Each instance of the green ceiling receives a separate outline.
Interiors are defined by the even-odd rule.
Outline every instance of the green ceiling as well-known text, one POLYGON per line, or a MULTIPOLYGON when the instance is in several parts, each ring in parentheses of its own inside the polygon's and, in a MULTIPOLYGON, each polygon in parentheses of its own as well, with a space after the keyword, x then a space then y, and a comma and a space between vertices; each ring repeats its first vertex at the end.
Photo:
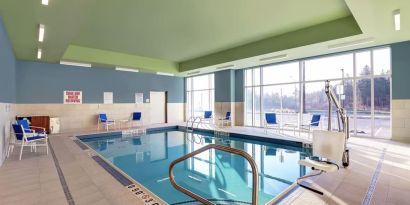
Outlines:
POLYGON ((99 64, 133 67, 154 71, 162 71, 175 73, 286 49, 298 47, 335 39, 361 34, 362 32, 344 0, 311 0, 307 1, 295 0, 208 0, 204 1, 182 0, 175 1, 165 0, 123 0, 119 1, 109 0, 51 0, 48 6, 40 5, 41 0, 0 0, 0 15, 2 15, 17 58, 24 60, 36 60, 37 46, 43 49, 43 61, 56 63, 62 59, 99 64), (44 24, 46 28, 45 41, 41 44, 37 42, 38 23, 44 24))

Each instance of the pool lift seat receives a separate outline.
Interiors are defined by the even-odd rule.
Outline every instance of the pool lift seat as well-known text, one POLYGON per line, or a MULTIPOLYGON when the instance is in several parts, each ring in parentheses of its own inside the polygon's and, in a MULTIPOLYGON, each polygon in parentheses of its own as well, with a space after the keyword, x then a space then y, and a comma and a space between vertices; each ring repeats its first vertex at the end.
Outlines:
POLYGON ((300 165, 311 167, 319 172, 303 176, 297 179, 297 184, 304 188, 322 195, 324 193, 299 182, 303 179, 319 175, 325 172, 333 172, 338 170, 339 166, 332 161, 342 161, 343 167, 349 166, 349 151, 347 147, 347 141, 349 138, 349 119, 345 110, 337 99, 329 80, 325 81, 325 90, 328 100, 328 131, 313 131, 313 156, 320 158, 318 159, 304 159, 299 161, 300 165), (331 117, 332 111, 332 104, 335 104, 338 123, 338 131, 332 131, 331 117))
POLYGON ((334 172, 339 170, 339 166, 336 162, 342 161, 345 148, 345 137, 343 132, 327 131, 316 130, 312 132, 313 138, 313 156, 316 158, 310 158, 299 160, 299 164, 304 166, 311 167, 316 173, 309 174, 301 177, 297 179, 297 184, 302 187, 319 194, 323 195, 323 192, 317 190, 312 188, 304 183, 301 183, 301 180, 307 178, 319 175, 323 173, 327 173, 334 172))

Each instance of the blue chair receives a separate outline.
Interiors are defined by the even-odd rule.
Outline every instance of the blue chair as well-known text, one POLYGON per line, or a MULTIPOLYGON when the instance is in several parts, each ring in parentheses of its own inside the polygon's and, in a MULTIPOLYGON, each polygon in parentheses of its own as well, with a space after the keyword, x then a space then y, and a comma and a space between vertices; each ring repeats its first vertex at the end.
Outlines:
POLYGON ((226 112, 226 114, 224 118, 221 118, 218 120, 222 122, 222 126, 225 126, 226 123, 227 127, 230 123, 231 125, 231 112, 230 111, 226 112))
POLYGON ((211 119, 212 117, 212 111, 205 111, 204 114, 204 119, 211 119))
POLYGON ((278 130, 279 132, 279 125, 277 121, 276 113, 265 113, 265 122, 264 126, 265 130, 265 133, 267 133, 267 129, 270 128, 274 128, 278 130))
POLYGON ((42 134, 46 133, 45 128, 32 126, 28 125, 30 124, 28 120, 27 119, 23 119, 21 120, 17 120, 17 125, 19 125, 23 126, 24 131, 27 133, 44 133, 42 134))
POLYGON ((105 127, 108 132, 109 125, 110 126, 115 126, 115 120, 112 120, 108 119, 107 115, 105 113, 101 113, 100 115, 99 113, 98 122, 98 129, 100 128, 100 124, 103 124, 105 127))
MULTIPOLYGON (((24 128, 22 125, 14 124, 12 126, 17 141, 21 142, 20 145, 21 146, 19 160, 21 160, 22 156, 23 148, 27 146, 31 147, 31 151, 33 148, 36 153, 37 147, 38 146, 45 146, 47 154, 48 154, 48 138, 47 134, 43 133, 26 133, 24 128), (38 144, 36 143, 41 141, 44 143, 38 144)), ((13 144, 12 147, 11 152, 15 149, 13 144)), ((8 155, 11 153, 6 153, 8 155)), ((9 151, 10 152, 10 148, 9 151)))
POLYGON ((138 124, 140 124, 140 126, 144 125, 142 123, 142 113, 140 112, 133 112, 132 115, 131 122, 134 123, 134 122, 138 124))
POLYGON ((211 123, 213 120, 213 112, 211 111, 204 111, 204 115, 201 119, 202 122, 211 123))
POLYGON ((308 132, 312 131, 312 129, 316 127, 316 128, 319 127, 321 115, 319 114, 313 114, 311 119, 310 123, 301 125, 301 128, 310 131, 308 132))

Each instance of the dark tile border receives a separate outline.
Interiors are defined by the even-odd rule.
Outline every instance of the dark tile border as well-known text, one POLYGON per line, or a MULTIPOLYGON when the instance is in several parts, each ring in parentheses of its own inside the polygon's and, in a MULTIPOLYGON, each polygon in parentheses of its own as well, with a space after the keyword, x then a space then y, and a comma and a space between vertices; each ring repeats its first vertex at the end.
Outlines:
POLYGON ((75 137, 79 139, 81 140, 82 139, 90 138, 103 137, 115 135, 120 135, 123 133, 121 132, 116 131, 114 132, 105 132, 101 133, 89 134, 79 135, 75 137))
POLYGON ((371 204, 371 202, 374 192, 376 188, 377 182, 380 175, 381 170, 385 156, 386 150, 386 148, 384 148, 381 155, 375 170, 373 174, 372 178, 365 196, 363 200, 362 205, 367 205, 371 204))
POLYGON ((78 140, 73 140, 82 150, 86 150, 89 148, 87 146, 83 144, 80 140, 76 139, 78 140))
MULTIPOLYGON (((297 147, 303 147, 303 142, 294 141, 290 140, 273 138, 268 138, 261 136, 245 134, 236 133, 232 133, 228 132, 230 137, 232 137, 250 140, 255 140, 263 142, 272 143, 282 145, 297 147)), ((175 130, 184 131, 186 130, 185 126, 164 126, 166 127, 162 127, 150 128, 146 129, 147 134, 148 134, 170 130, 175 130)), ((114 132, 104 132, 106 133, 91 134, 81 135, 75 136, 79 139, 95 138, 100 137, 104 137, 116 135, 120 135, 123 133, 121 132, 116 131, 114 132)), ((194 131, 199 132, 211 134, 214 134, 214 130, 204 129, 198 128, 194 128, 194 131)))
MULTIPOLYGON (((215 203, 216 204, 228 204, 226 203, 240 205, 242 204, 245 205, 250 205, 253 203, 249 202, 235 200, 231 200, 227 199, 228 200, 220 199, 207 199, 207 200, 215 203)), ((195 200, 188 200, 190 201, 186 201, 169 204, 172 205, 181 205, 188 204, 186 205, 193 204, 197 204, 201 203, 195 200)))
POLYGON ((97 156, 93 156, 92 159, 93 159, 103 168, 110 174, 120 183, 124 186, 128 186, 132 184, 134 183, 126 177, 121 173, 114 168, 109 164, 102 159, 101 157, 97 156))
MULTIPOLYGON (((263 137, 263 136, 244 134, 238 133, 234 133, 228 132, 230 137, 240 138, 243 139, 254 140, 271 143, 290 146, 302 147, 303 145, 303 143, 302 142, 287 140, 283 139, 271 138, 263 137)), ((194 128, 194 131, 197 131, 205 133, 213 134, 214 132, 214 130, 204 129, 198 128, 194 128)), ((178 126, 178 129, 184 131, 186 127, 182 126, 178 126)))
POLYGON ((50 141, 48 141, 49 148, 52 155, 55 166, 58 174, 59 178, 61 184, 65 195, 68 203, 70 205, 75 205, 74 199, 73 198, 69 189, 65 178, 56 156, 53 148, 51 145, 50 141))
POLYGON ((146 129, 146 130, 148 134, 152 132, 162 131, 171 130, 177 129, 180 127, 175 125, 173 126, 166 126, 162 127, 150 128, 146 129))
POLYGON ((267 205, 276 205, 280 204, 295 192, 299 187, 300 186, 296 185, 289 190, 283 195, 281 196, 272 203, 272 202, 267 205))

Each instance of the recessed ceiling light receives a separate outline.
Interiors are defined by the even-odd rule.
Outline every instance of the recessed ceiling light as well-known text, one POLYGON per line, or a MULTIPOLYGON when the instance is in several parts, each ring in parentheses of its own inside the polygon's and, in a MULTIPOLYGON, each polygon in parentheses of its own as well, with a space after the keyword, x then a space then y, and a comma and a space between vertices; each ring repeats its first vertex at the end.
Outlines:
POLYGON ((228 68, 236 66, 233 64, 229 64, 231 65, 225 65, 218 67, 215 68, 216 70, 228 68))
POLYGON ((287 58, 287 54, 280 54, 282 55, 278 55, 269 57, 261 58, 260 61, 264 61, 277 60, 287 58))
POLYGON ((155 73, 158 75, 172 76, 174 76, 174 74, 170 73, 160 72, 155 73))
POLYGON ((134 72, 139 72, 139 70, 137 69, 130 68, 120 67, 116 67, 115 70, 119 71, 134 72))
POLYGON ((41 1, 42 5, 48 5, 49 1, 47 0, 43 0, 41 1))
POLYGON ((64 65, 77 66, 85 67, 89 67, 93 66, 91 64, 83 63, 72 62, 66 61, 60 61, 60 64, 64 65))
POLYGON ((43 42, 44 41, 45 27, 43 24, 39 24, 39 34, 38 38, 39 42, 43 42))
POLYGON ((348 42, 341 43, 332 45, 329 45, 328 48, 330 50, 343 48, 355 46, 359 45, 372 43, 375 42, 374 38, 370 37, 371 38, 366 38, 352 41, 348 42))
POLYGON ((394 11, 393 12, 394 20, 395 30, 398 31, 401 29, 401 19, 400 10, 398 9, 394 11))
POLYGON ((42 49, 39 48, 37 54, 37 59, 41 59, 42 57, 42 49))

